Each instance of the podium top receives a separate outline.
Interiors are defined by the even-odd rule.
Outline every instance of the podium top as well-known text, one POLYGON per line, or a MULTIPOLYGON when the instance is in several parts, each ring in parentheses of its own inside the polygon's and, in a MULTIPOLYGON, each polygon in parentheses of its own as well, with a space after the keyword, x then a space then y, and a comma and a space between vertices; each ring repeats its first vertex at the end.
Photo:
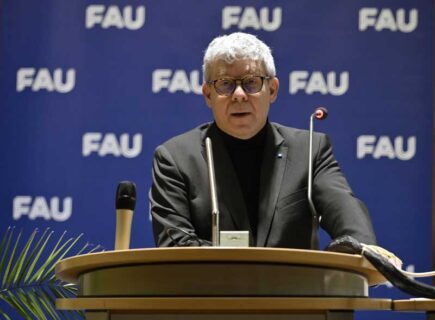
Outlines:
POLYGON ((433 299, 417 298, 411 298, 413 299, 405 300, 394 300, 393 303, 393 309, 397 311, 435 311, 435 300, 433 299))
POLYGON ((233 263, 280 264, 321 267, 331 269, 346 270, 361 274, 367 278, 369 285, 375 285, 387 281, 362 255, 354 255, 330 252, 294 249, 270 248, 246 248, 200 247, 183 247, 181 248, 153 248, 111 251, 75 256, 60 261, 56 266, 56 277, 67 282, 77 283, 80 275, 98 269, 129 265, 138 265, 162 263, 214 263, 233 263))

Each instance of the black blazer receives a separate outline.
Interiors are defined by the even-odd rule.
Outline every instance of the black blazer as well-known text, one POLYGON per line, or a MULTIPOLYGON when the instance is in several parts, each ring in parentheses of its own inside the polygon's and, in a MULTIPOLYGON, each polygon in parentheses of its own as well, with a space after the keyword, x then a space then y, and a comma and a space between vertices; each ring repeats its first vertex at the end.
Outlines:
MULTIPOLYGON (((167 233, 168 228, 173 239, 184 243, 189 237, 177 228, 196 234, 207 245, 211 239, 211 206, 205 146, 205 139, 208 135, 212 139, 220 215, 220 230, 251 230, 240 186, 230 158, 218 132, 215 124, 205 124, 186 133, 171 139, 156 149, 153 164, 153 183, 149 194, 155 242, 159 246, 174 246, 173 242, 167 233)), ((311 222, 312 221, 307 199, 307 191, 308 131, 286 127, 271 122, 268 127, 260 180, 260 188, 257 235, 256 239, 250 234, 250 246, 265 247, 310 248, 311 222)), ((321 225, 333 239, 343 235, 350 235, 367 244, 376 244, 375 237, 367 209, 361 201, 354 196, 333 155, 332 148, 326 135, 315 132, 313 139, 313 198, 316 209, 321 216, 321 225)))

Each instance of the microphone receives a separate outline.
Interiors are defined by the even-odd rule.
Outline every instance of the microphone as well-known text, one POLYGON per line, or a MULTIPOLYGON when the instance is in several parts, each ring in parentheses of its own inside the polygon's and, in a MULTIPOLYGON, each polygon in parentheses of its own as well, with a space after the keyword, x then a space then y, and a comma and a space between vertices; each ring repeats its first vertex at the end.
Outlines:
POLYGON ((212 145, 211 139, 208 136, 205 141, 206 143, 207 162, 210 186, 210 192, 212 208, 212 246, 220 246, 220 236, 219 217, 219 213, 217 197, 215 172, 214 165, 212 145))
POLYGON ((310 117, 309 138, 309 148, 308 171, 308 183, 307 196, 311 213, 312 213, 312 221, 311 244, 311 249, 317 250, 319 247, 319 238, 318 234, 319 224, 319 217, 315 208, 314 204, 312 200, 312 179, 313 181, 312 173, 313 169, 312 165, 313 151, 313 144, 314 118, 318 120, 323 120, 327 118, 328 112, 326 108, 322 107, 317 107, 310 117))
POLYGON ((324 107, 317 107, 314 113, 314 117, 319 120, 323 120, 327 118, 328 114, 328 110, 324 107))
POLYGON ((118 184, 116 195, 116 227, 115 246, 115 250, 124 250, 129 249, 130 241, 131 228, 132 220, 136 202, 136 186, 133 182, 127 181, 123 181, 118 184))

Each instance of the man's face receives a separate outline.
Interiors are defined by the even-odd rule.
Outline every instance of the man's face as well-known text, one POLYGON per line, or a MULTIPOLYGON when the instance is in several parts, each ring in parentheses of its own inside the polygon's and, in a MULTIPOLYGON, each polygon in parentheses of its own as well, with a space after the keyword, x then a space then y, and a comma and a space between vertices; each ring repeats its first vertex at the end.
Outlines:
MULTIPOLYGON (((207 105, 212 109, 213 115, 218 127, 227 134, 240 139, 248 139, 256 135, 264 126, 267 120, 270 104, 276 100, 279 86, 279 80, 275 77, 264 81, 263 87, 258 93, 248 94, 244 91, 239 82, 233 94, 229 96, 219 95, 216 91, 212 84, 204 84, 202 89, 207 105)), ((237 60, 231 64, 227 64, 225 61, 219 60, 212 66, 211 73, 211 80, 215 80, 225 78, 240 79, 249 75, 266 76, 264 68, 258 61, 248 60, 237 60)))

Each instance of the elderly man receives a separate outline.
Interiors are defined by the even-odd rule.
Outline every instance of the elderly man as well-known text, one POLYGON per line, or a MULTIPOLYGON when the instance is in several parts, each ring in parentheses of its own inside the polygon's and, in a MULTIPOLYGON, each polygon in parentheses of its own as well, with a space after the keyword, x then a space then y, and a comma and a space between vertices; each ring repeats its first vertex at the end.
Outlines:
MULTIPOLYGON (((153 168, 153 182, 150 192, 151 209, 155 241, 158 246, 195 245, 210 245, 211 235, 211 205, 205 147, 205 137, 212 139, 220 213, 220 230, 249 230, 251 246, 298 248, 310 248, 312 218, 307 199, 308 132, 268 122, 269 105, 277 99, 279 84, 270 48, 254 36, 243 33, 235 33, 215 38, 209 45, 204 56, 203 70, 205 81, 202 89, 206 104, 211 108, 215 122, 204 124, 188 132, 171 139, 156 149, 153 168)), ((331 146, 326 135, 315 133, 313 143, 313 200, 321 219, 321 226, 334 238, 344 235, 349 235, 364 243, 371 244, 376 243, 367 208, 354 196, 333 155, 331 146)))

